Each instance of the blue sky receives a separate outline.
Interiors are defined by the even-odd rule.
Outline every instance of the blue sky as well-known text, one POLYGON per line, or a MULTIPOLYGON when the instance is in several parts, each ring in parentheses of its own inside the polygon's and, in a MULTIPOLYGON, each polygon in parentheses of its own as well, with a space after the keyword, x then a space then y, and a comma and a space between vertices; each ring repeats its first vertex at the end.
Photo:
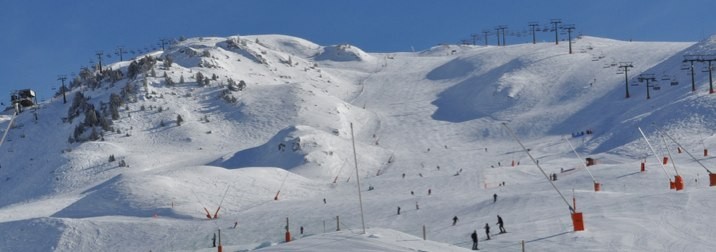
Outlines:
MULTIPOLYGON (((422 50, 440 43, 456 43, 486 29, 492 29, 498 25, 508 25, 508 31, 526 31, 528 22, 535 21, 545 25, 554 17, 576 26, 576 33, 623 40, 658 41, 698 41, 716 33, 716 0, 642 0, 638 1, 610 0, 587 1, 575 0, 533 1, 501 0, 466 0, 444 1, 410 0, 261 0, 227 1, 214 0, 194 1, 182 0, 152 1, 129 0, 119 1, 84 0, 67 1, 0 0, 0 49, 4 51, 0 61, 0 101, 7 103, 10 90, 33 87, 41 98, 48 98, 60 84, 56 76, 63 74, 69 76, 96 59, 95 51, 114 52, 118 45, 131 50, 157 47, 160 38, 270 34, 285 34, 299 37, 324 45, 350 43, 370 52, 385 52, 422 50)), ((553 33, 538 33, 538 41, 553 41, 553 33)), ((507 37, 507 43, 525 43, 527 38, 507 37)), ((116 54, 103 60, 113 62, 118 60, 116 54)), ((496 40, 493 35, 488 41, 493 45, 496 40)))

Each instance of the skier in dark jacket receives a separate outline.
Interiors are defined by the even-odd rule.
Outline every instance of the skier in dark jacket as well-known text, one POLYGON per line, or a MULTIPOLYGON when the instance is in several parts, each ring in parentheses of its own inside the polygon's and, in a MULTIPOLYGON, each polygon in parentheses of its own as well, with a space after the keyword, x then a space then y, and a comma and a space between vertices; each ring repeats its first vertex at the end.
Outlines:
POLYGON ((493 194, 493 203, 495 203, 497 199, 497 194, 495 194, 497 193, 493 194))
POLYGON ((397 210, 397 215, 401 215, 400 214, 401 209, 398 205, 397 210))
POLYGON ((458 217, 456 216, 454 216, 452 220, 453 220, 453 224, 451 225, 455 226, 458 220, 458 217))
POLYGON ((488 240, 490 240, 490 228, 488 223, 486 223, 486 225, 484 227, 486 233, 487 239, 488 240))
POLYGON ((501 233, 506 233, 506 230, 504 228, 504 224, 502 218, 498 215, 497 216, 498 221, 497 224, 499 226, 500 232, 501 233))
POLYGON ((473 243, 472 250, 479 250, 478 247, 478 236, 476 230, 471 234, 471 236, 473 243))

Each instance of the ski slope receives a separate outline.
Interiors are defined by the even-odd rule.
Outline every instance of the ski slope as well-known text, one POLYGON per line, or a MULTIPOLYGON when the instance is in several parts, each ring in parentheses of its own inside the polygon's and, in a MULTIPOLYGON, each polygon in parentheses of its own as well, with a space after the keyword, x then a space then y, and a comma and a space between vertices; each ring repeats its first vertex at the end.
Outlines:
MULTIPOLYGON (((150 56, 173 59, 172 66, 154 65, 155 75, 102 83, 100 88, 77 87, 67 94, 72 98, 80 91, 98 108, 129 83, 138 86, 133 100, 122 106, 112 127, 120 132, 104 132, 104 140, 69 143, 68 138, 83 116, 67 122, 68 107, 59 96, 19 115, 0 151, 0 251, 212 251, 212 237, 220 228, 223 247, 229 251, 460 251, 471 248, 469 234, 477 230, 482 251, 520 251, 523 241, 527 251, 710 251, 716 246, 713 210, 716 204, 706 171, 672 143, 665 145, 655 130, 667 132, 710 168, 715 161, 701 152, 716 145, 713 137, 715 100, 708 93, 708 75, 697 73, 697 92, 691 92, 690 77, 680 68, 684 54, 707 54, 716 50, 714 38, 696 43, 630 42, 591 37, 577 39, 570 55, 565 44, 522 44, 499 47, 441 45, 422 52, 370 53, 351 45, 322 46, 303 39, 279 35, 192 38, 150 56), (586 231, 573 232, 569 208, 501 124, 512 127, 546 172, 559 174, 555 185, 584 216, 586 231), (679 173, 685 180, 685 191, 669 190, 669 181, 676 174, 674 167, 658 165, 668 149, 679 173), (594 193, 593 182, 566 141, 571 141, 582 158, 595 158, 598 164, 589 168, 603 190, 594 193), (647 101, 645 83, 638 83, 637 75, 648 72, 657 75, 661 88, 647 101), (617 74, 619 62, 631 62, 629 91, 632 98, 625 99, 624 74, 617 74), (504 217, 506 232, 486 241, 483 226, 488 223, 494 236, 497 232, 496 215, 504 217), (237 102, 224 100, 229 79, 247 82, 245 90, 228 92, 237 102), (644 129, 659 155, 653 156, 636 127, 644 129), (196 84, 196 73, 217 77, 206 86, 196 84), (294 240, 284 243, 286 217, 294 240), (357 177, 360 181, 363 217, 358 200, 357 177), (578 138, 571 134, 588 130, 595 132, 578 138), (164 73, 177 84, 166 85, 164 73), (638 172, 645 159, 647 172, 638 172), (119 161, 107 161, 111 154, 119 161), (185 121, 179 126, 177 114, 185 121), (357 158, 353 156, 353 137, 357 158), (460 219, 452 225, 453 215, 460 219)), ((106 67, 127 72, 128 62, 117 62, 106 67)), ((0 128, 6 128, 10 115, 3 115, 0 128)))

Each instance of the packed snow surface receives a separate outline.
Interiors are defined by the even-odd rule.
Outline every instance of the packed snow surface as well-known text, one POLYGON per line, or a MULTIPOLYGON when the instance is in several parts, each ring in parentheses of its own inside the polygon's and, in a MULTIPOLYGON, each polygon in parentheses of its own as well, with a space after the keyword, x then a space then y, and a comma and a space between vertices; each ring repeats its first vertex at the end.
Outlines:
MULTIPOLYGON (((710 187, 708 173, 716 161, 702 153, 715 146, 716 106, 702 62, 696 62, 695 89, 692 93, 690 73, 682 62, 685 55, 715 54, 715 38, 695 43, 629 42, 590 37, 578 38, 570 55, 566 43, 519 44, 499 47, 441 45, 421 52, 371 53, 349 44, 323 46, 298 38, 279 35, 190 38, 162 51, 146 54, 160 61, 129 79, 130 61, 104 66, 125 73, 119 80, 102 79, 97 86, 75 85, 64 104, 61 94, 14 117, 11 109, 0 115, 0 129, 10 128, 0 150, 0 251, 215 251, 212 239, 221 230, 221 244, 225 251, 460 251, 471 249, 470 233, 477 231, 481 251, 533 251, 712 251, 716 246, 716 187, 710 187), (109 131, 102 131, 97 141, 74 139, 77 126, 88 120, 83 113, 76 117, 67 111, 81 92, 97 111, 106 111, 111 95, 121 93, 123 101, 109 131), (584 214, 585 231, 573 231, 570 207, 584 214), (677 174, 684 180, 684 190, 676 191, 668 187, 677 174), (504 219, 507 233, 498 235, 497 214, 504 219), (642 128, 657 155, 652 153, 636 127, 642 128), (597 160, 588 173, 582 165, 587 157, 597 160), (511 129, 529 151, 524 150, 504 125, 511 129), (558 174, 553 188, 545 175, 558 174), (654 80, 647 85, 642 74, 653 74, 654 80), (485 224, 490 225, 492 238, 486 241, 485 224), (210 80, 198 84, 197 73, 210 80), (626 84, 623 66, 629 64, 626 84), (293 241, 284 242, 287 229, 293 241), (601 184, 601 191, 595 192, 594 183, 601 184), (567 141, 576 147, 577 158, 567 141), (706 169, 687 154, 692 154, 706 169)), ((91 128, 79 136, 90 136, 91 128)))

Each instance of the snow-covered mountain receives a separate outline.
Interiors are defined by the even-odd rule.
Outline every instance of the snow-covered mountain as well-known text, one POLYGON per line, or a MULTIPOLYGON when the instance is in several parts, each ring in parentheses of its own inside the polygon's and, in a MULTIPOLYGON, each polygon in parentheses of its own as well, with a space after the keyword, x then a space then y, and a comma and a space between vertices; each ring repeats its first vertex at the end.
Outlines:
POLYGON ((499 47, 440 45, 422 52, 370 53, 348 44, 323 46, 298 38, 279 35, 190 38, 162 51, 104 66, 104 73, 86 71, 75 79, 64 104, 62 95, 14 117, 10 109, 3 114, 1 129, 10 128, 0 151, 0 251, 212 251, 212 237, 221 228, 221 241, 227 251, 334 251, 338 249, 394 251, 458 251, 471 248, 469 234, 478 229, 481 250, 520 251, 523 241, 527 250, 552 251, 709 251, 715 246, 712 210, 716 206, 706 170, 670 142, 664 145, 655 130, 665 131, 708 166, 715 162, 701 152, 716 144, 714 137, 716 102, 708 90, 709 75, 699 70, 705 65, 697 62, 696 92, 692 92, 690 75, 683 68, 684 55, 707 55, 716 52, 716 38, 695 43, 629 42, 590 37, 577 38, 570 55, 566 44, 524 44, 499 47), (560 175, 554 185, 568 196, 575 195, 577 211, 583 212, 587 231, 573 232, 569 208, 502 124, 514 129, 546 172, 560 175), (659 166, 636 127, 644 129, 661 158, 670 150, 676 166, 659 166), (593 181, 565 140, 572 141, 580 155, 598 160, 590 173, 602 186, 602 191, 593 191, 593 181), (488 222, 495 234, 497 214, 505 219, 507 232, 485 242, 483 226, 488 222), (669 181, 677 172, 685 181, 685 191, 669 190, 669 181), (640 74, 654 74, 658 89, 649 89, 638 81, 640 74), (365 225, 370 229, 363 235, 356 181, 360 179, 365 225), (283 243, 287 217, 295 242, 283 243), (618 67, 628 61, 628 87, 618 67), (639 173, 640 163, 646 159, 646 172, 639 173), (428 241, 421 241, 424 226, 428 241), (625 87, 632 97, 625 99, 625 87))

